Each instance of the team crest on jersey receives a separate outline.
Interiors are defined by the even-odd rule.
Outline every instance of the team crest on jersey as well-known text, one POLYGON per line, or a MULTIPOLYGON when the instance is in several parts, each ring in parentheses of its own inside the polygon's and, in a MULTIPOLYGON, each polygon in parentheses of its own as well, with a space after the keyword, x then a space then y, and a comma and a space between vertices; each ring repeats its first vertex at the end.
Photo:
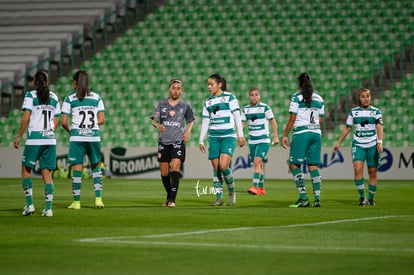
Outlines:
POLYGON ((174 110, 170 110, 169 113, 169 114, 172 118, 175 114, 175 111, 174 110))

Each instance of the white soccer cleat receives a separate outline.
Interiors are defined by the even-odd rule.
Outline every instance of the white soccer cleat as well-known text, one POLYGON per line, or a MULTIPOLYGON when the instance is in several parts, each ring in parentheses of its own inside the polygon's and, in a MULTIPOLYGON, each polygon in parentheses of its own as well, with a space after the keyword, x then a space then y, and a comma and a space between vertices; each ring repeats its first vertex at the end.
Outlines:
POLYGON ((34 205, 28 205, 30 206, 25 206, 23 210, 22 215, 27 216, 34 214, 35 210, 35 209, 34 205))
POLYGON ((46 210, 45 208, 42 212, 42 216, 48 217, 52 217, 53 215, 53 211, 50 209, 46 210))
POLYGON ((231 192, 230 194, 229 192, 229 196, 228 203, 231 207, 232 206, 236 204, 236 192, 231 192))
POLYGON ((211 206, 224 206, 224 202, 222 198, 221 198, 219 199, 218 199, 211 204, 211 206))

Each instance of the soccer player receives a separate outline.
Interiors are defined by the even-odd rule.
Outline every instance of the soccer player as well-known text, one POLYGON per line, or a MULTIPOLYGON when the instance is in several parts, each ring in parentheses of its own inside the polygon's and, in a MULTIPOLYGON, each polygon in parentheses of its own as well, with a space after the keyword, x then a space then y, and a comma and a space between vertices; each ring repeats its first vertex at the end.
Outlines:
POLYGON ((233 94, 222 89, 227 86, 224 78, 218 74, 213 74, 208 78, 207 83, 211 96, 204 101, 202 115, 203 119, 199 142, 199 147, 202 153, 206 153, 206 148, 204 144, 204 140, 208 132, 208 139, 209 145, 208 154, 208 158, 211 162, 213 169, 213 181, 216 195, 216 199, 211 206, 224 206, 222 181, 218 178, 223 177, 227 185, 229 193, 228 205, 234 205, 236 202, 236 194, 234 186, 234 179, 232 171, 229 166, 231 160, 235 149, 237 139, 240 147, 245 146, 245 141, 243 132, 239 104, 234 94, 233 94), (236 136, 235 125, 237 128, 237 134, 236 136))
POLYGON ((61 112, 59 102, 57 95, 48 89, 48 73, 39 70, 35 75, 34 83, 35 89, 26 93, 22 107, 23 112, 23 116, 18 134, 14 142, 14 147, 19 149, 19 144, 22 136, 28 126, 28 136, 23 154, 22 165, 22 184, 26 201, 26 205, 23 210, 23 215, 27 216, 32 214, 36 211, 33 202, 33 197, 32 180, 30 176, 32 169, 35 168, 36 161, 39 161, 39 165, 44 183, 45 199, 45 208, 42 212, 42 216, 53 217, 52 204, 53 202, 54 188, 51 172, 56 168, 56 141, 55 130, 57 129, 61 112))
POLYGON ((151 116, 153 127, 157 128, 159 133, 158 144, 158 158, 162 182, 167 194, 166 199, 163 205, 173 208, 176 206, 176 198, 179 187, 180 175, 180 169, 185 160, 186 154, 186 144, 189 140, 195 117, 191 106, 181 98, 183 90, 183 82, 178 79, 172 79, 169 83, 169 97, 161 100, 157 104, 151 116), (185 128, 185 121, 187 124, 185 128))
POLYGON ((314 197, 314 207, 320 207, 321 177, 319 168, 321 155, 322 139, 321 127, 323 122, 324 110, 324 102, 322 97, 314 92, 312 82, 311 75, 305 72, 299 75, 298 80, 300 91, 294 94, 291 100, 289 108, 290 116, 282 136, 282 144, 283 148, 287 149, 289 145, 289 141, 287 136, 293 127, 293 135, 290 147, 289 162, 289 168, 292 173, 297 188, 299 192, 299 198, 296 202, 288 207, 308 207, 310 204, 306 191, 304 176, 301 169, 301 165, 306 161, 312 182, 314 197))
POLYGON ((102 199, 102 189, 103 183, 100 165, 101 155, 100 130, 99 126, 103 124, 105 120, 104 109, 104 104, 100 95, 90 90, 87 71, 77 71, 73 77, 73 86, 75 91, 66 96, 62 105, 62 126, 70 135, 70 141, 68 157, 68 163, 72 165, 73 173, 72 181, 73 203, 67 208, 78 210, 81 208, 80 200, 82 177, 83 163, 85 154, 88 156, 91 167, 93 180, 93 185, 95 192, 95 204, 96 208, 103 208, 104 206, 102 199), (71 126, 69 126, 69 115, 71 118, 71 126))
POLYGON ((253 174, 253 186, 246 191, 253 195, 264 195, 266 192, 264 186, 264 169, 263 164, 267 159, 268 152, 270 147, 269 122, 270 122, 273 132, 272 144, 278 144, 279 142, 277 128, 277 124, 271 108, 266 104, 260 101, 260 92, 258 88, 251 88, 249 94, 250 104, 245 106, 242 111, 241 117, 244 128, 247 123, 248 127, 248 133, 249 137, 248 141, 250 153, 249 155, 250 160, 253 164, 254 173, 253 174))
POLYGON ((361 88, 358 92, 359 96, 359 106, 352 109, 349 113, 346 121, 346 125, 334 147, 335 152, 339 150, 342 142, 354 126, 354 134, 352 144, 352 156, 354 171, 354 176, 355 184, 359 194, 359 205, 363 206, 368 203, 371 207, 375 205, 374 197, 377 190, 378 181, 377 176, 377 168, 380 163, 380 154, 383 150, 383 123, 381 110, 371 105, 371 94, 369 89, 365 88, 361 88), (369 176, 368 187, 368 201, 366 200, 364 179, 363 174, 364 162, 366 161, 369 176))

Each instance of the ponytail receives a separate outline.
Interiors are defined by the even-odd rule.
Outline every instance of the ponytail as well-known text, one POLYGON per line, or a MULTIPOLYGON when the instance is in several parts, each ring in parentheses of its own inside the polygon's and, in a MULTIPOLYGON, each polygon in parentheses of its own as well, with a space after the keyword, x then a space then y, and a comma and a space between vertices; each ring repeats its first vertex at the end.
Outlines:
POLYGON ((35 75, 35 85, 37 93, 37 96, 39 100, 39 103, 43 105, 48 105, 50 100, 50 92, 48 86, 48 76, 46 72, 42 71, 38 71, 35 75))
POLYGON ((77 98, 81 101, 88 95, 90 95, 89 85, 88 80, 88 76, 87 72, 83 71, 78 71, 74 74, 73 79, 73 80, 76 84, 76 94, 77 98))
POLYGON ((299 86, 301 90, 303 97, 303 101, 306 103, 307 107, 311 107, 312 98, 313 92, 312 82, 310 74, 306 73, 301 73, 298 78, 299 86))

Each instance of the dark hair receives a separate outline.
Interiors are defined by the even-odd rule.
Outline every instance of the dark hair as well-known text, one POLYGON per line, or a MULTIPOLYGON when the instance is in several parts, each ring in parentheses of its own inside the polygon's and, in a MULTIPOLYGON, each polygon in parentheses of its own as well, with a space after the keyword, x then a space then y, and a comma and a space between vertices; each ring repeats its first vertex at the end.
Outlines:
POLYGON ((74 75, 72 80, 76 82, 76 94, 77 98, 81 101, 88 95, 90 95, 90 92, 88 79, 88 75, 86 71, 77 71, 74 75))
POLYGON ((224 77, 223 76, 221 81, 222 85, 222 88, 221 86, 222 91, 227 91, 227 86, 226 81, 224 77))
POLYGON ((180 85, 184 86, 184 83, 179 79, 173 79, 169 81, 169 86, 170 88, 172 84, 177 83, 182 84, 180 85))
POLYGON ((298 80, 299 86, 301 90, 303 97, 303 101, 306 102, 307 107, 309 107, 311 106, 313 90, 311 77, 309 73, 304 72, 299 75, 298 80))
POLYGON ((38 71, 35 75, 35 85, 37 93, 37 95, 40 104, 44 104, 48 105, 49 104, 50 96, 50 92, 48 86, 48 76, 46 72, 42 71, 38 71))
POLYGON ((211 78, 215 79, 217 83, 221 83, 222 84, 221 86, 221 90, 223 91, 227 91, 227 87, 225 78, 221 76, 218 74, 214 74, 208 77, 211 78))

